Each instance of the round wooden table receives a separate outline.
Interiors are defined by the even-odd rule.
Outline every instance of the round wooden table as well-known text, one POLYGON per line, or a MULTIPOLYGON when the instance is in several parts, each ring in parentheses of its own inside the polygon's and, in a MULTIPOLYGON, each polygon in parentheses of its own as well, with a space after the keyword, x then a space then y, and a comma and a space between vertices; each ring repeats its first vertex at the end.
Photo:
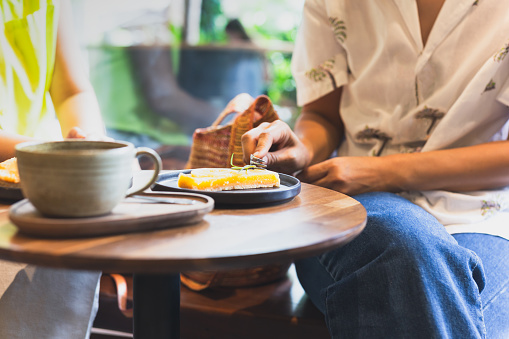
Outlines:
POLYGON ((134 315, 133 322, 135 338, 179 338, 180 277, 178 272, 194 270, 211 270, 240 268, 284 262, 315 255, 341 246, 350 241, 362 231, 366 223, 366 212, 362 205, 355 200, 338 192, 302 183, 302 191, 293 201, 284 204, 262 208, 244 209, 216 209, 209 213, 197 224, 164 230, 80 239, 44 239, 27 237, 19 233, 15 225, 10 222, 8 216, 9 205, 0 205, 0 258, 13 261, 58 268, 95 270, 124 273, 134 273, 134 315))

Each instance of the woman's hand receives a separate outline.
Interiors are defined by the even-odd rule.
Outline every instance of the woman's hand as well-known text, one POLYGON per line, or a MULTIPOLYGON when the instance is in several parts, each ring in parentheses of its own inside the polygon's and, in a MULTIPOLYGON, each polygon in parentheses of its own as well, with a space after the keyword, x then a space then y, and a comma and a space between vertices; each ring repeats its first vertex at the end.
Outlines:
POLYGON ((301 170, 309 164, 311 157, 309 151, 287 124, 279 120, 269 123, 263 123, 259 126, 245 133, 242 137, 242 143, 244 155, 244 161, 248 163, 251 154, 266 161, 267 167, 272 170, 284 173, 291 174, 301 170))
POLYGON ((332 158, 314 165, 310 166, 300 173, 298 177, 301 181, 312 184, 335 190, 348 195, 356 195, 362 193, 376 191, 384 191, 395 192, 400 190, 391 183, 397 182, 393 172, 388 171, 384 163, 385 158, 371 157, 338 157, 332 158))
POLYGON ((343 137, 344 130, 339 111, 339 104, 341 96, 341 87, 318 99, 303 106, 301 113, 295 124, 295 132, 285 123, 279 120, 269 123, 263 123, 259 126, 245 133, 242 137, 242 143, 245 163, 249 163, 250 154, 267 161, 268 168, 272 170, 293 175, 311 164, 320 162, 329 158, 333 151, 338 148, 343 137))
POLYGON ((77 127, 72 127, 65 138, 70 139, 83 139, 95 141, 113 141, 113 139, 109 137, 92 133, 85 133, 81 128, 77 127))

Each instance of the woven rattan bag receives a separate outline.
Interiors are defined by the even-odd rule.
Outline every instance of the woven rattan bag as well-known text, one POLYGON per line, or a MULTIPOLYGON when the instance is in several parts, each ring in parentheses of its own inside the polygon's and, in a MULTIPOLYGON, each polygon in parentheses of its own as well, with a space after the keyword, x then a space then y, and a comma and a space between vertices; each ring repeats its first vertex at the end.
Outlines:
POLYGON ((241 136, 246 132, 264 122, 271 122, 279 119, 270 99, 265 94, 254 99, 249 94, 240 94, 231 101, 210 127, 197 129, 194 131, 189 161, 186 168, 227 168, 231 167, 230 161, 232 153, 234 154, 233 164, 237 166, 243 166, 241 136), (231 115, 235 116, 226 125, 221 125, 224 120, 231 115))
MULTIPOLYGON (((269 98, 263 95, 254 99, 246 94, 240 94, 231 101, 210 127, 198 129, 194 132, 190 156, 187 166, 189 168, 231 168, 231 155, 234 153, 233 164, 237 166, 243 166, 241 136, 246 132, 264 122, 272 122, 279 118, 269 98), (225 118, 233 114, 234 118, 227 124, 221 125, 225 118)), ((252 268, 223 271, 204 271, 182 272, 180 281, 186 286, 194 290, 201 290, 213 287, 237 287, 257 285, 274 281, 285 276, 290 265, 289 263, 260 266, 252 268)))

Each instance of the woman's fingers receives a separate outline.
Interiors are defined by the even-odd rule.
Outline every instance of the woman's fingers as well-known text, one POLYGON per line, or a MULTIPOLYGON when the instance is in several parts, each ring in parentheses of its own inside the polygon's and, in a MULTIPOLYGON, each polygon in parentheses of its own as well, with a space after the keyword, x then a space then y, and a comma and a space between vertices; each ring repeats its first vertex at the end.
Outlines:
POLYGON ((270 165, 269 161, 274 157, 266 157, 267 154, 275 144, 280 148, 284 147, 286 145, 286 141, 291 137, 291 130, 288 125, 281 121, 278 120, 271 123, 263 123, 247 132, 242 137, 242 144, 244 152, 244 160, 248 162, 251 154, 259 158, 266 160, 269 166, 270 165))
POLYGON ((108 137, 104 135, 99 135, 91 133, 85 133, 81 128, 77 127, 73 127, 68 133, 66 137, 68 139, 84 139, 92 141, 114 141, 114 139, 110 137, 108 137))
POLYGON ((309 152, 302 142, 298 138, 288 125, 280 120, 269 123, 263 123, 259 126, 245 133, 242 137, 242 143, 245 163, 249 163, 250 156, 251 154, 266 161, 267 165, 269 169, 285 173, 292 174, 306 166, 309 162, 309 152))
POLYGON ((74 127, 68 132, 67 137, 67 138, 72 139, 85 139, 86 137, 86 133, 78 127, 74 127))
POLYGON ((319 186, 322 186, 329 171, 327 167, 324 162, 314 165, 310 166, 299 173, 297 177, 302 181, 307 183, 314 184, 319 186), (320 185, 319 182, 322 184, 320 185))
POLYGON ((260 135, 263 132, 264 128, 269 123, 262 123, 257 127, 250 130, 242 135, 241 140, 243 150, 244 154, 244 161, 249 164, 250 155, 253 154, 257 146, 260 135))

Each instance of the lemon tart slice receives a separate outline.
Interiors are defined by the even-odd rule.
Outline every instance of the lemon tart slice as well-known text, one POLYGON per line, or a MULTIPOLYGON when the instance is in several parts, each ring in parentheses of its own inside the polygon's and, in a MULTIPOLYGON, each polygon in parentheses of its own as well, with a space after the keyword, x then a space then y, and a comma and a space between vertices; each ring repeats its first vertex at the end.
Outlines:
POLYGON ((0 180, 3 181, 15 184, 18 184, 20 180, 17 165, 17 158, 12 158, 0 163, 0 180))
POLYGON ((246 189, 263 188, 280 187, 280 179, 278 173, 263 169, 247 169, 211 168, 193 169, 189 174, 179 173, 177 184, 179 188, 191 189, 207 191, 216 191, 246 189))

